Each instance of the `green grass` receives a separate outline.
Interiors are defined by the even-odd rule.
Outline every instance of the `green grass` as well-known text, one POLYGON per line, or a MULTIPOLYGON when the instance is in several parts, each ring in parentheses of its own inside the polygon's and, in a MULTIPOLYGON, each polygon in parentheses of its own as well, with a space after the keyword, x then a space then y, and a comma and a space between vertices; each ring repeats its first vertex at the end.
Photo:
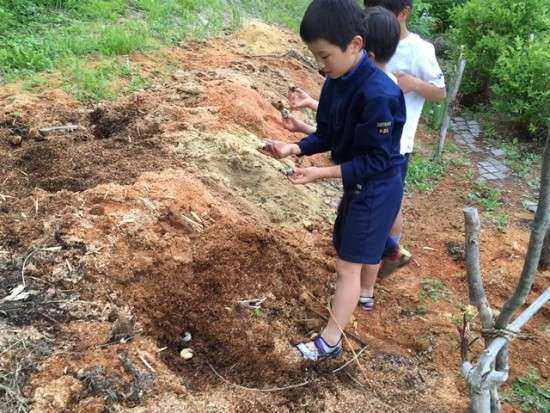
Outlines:
POLYGON ((40 91, 46 84, 43 72, 66 73, 66 66, 72 67, 63 86, 79 98, 110 99, 116 91, 113 85, 117 83, 117 68, 112 66, 113 58, 122 55, 149 52, 190 39, 201 39, 238 29, 246 19, 256 18, 268 22, 282 24, 296 30, 310 0, 282 0, 276 4, 245 0, 14 0, 0 0, 0 82, 4 84, 21 81, 24 89, 40 91), (110 68, 115 70, 108 74, 110 68))
POLYGON ((484 179, 477 183, 477 187, 472 191, 468 193, 468 198, 471 200, 484 207, 485 211, 489 213, 494 213, 498 211, 502 206, 502 202, 500 198, 500 192, 495 189, 489 187, 484 179))
POLYGON ((438 180, 444 177, 447 172, 449 164, 449 159, 446 155, 442 157, 439 162, 434 162, 430 159, 426 158, 419 154, 419 151, 414 151, 410 156, 405 189, 409 191, 416 187, 421 192, 433 191, 438 185, 438 180))
POLYGON ((419 298, 420 301, 424 301, 428 298, 435 302, 439 301, 443 298, 448 302, 457 307, 463 306, 457 301, 456 301, 452 295, 443 283, 437 279, 429 278, 421 278, 420 282, 422 285, 422 290, 420 291, 419 298))
POLYGON ((515 380, 511 388, 508 388, 502 395, 503 400, 509 403, 514 403, 516 402, 520 404, 522 411, 529 412, 535 409, 539 412, 550 412, 550 386, 548 383, 541 381, 534 368, 531 367, 526 377, 518 376, 515 380))
POLYGON ((514 175, 524 180, 529 174, 533 172, 533 166, 540 163, 542 158, 542 154, 533 153, 522 147, 516 140, 516 143, 502 143, 501 148, 504 152, 504 163, 512 170, 514 175))

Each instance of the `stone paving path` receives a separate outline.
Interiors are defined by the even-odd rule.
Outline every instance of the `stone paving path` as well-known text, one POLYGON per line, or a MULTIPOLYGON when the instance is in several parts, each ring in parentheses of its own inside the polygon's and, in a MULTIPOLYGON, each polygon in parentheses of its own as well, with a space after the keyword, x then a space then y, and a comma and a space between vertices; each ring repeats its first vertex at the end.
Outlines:
MULTIPOLYGON (((486 144, 481 138, 482 132, 479 123, 474 120, 466 120, 461 117, 452 117, 453 135, 456 143, 467 151, 474 153, 479 153, 482 159, 477 164, 478 170, 480 175, 479 180, 491 181, 498 186, 503 186, 501 180, 508 177, 511 171, 504 163, 502 159, 505 151, 486 144)), ((533 200, 526 199, 522 201, 523 206, 533 212, 536 212, 538 203, 533 200)))
POLYGON ((505 166, 501 158, 504 153, 503 150, 491 146, 487 146, 479 139, 481 136, 481 128, 478 122, 474 120, 466 120, 460 117, 452 118, 454 138, 458 145, 471 152, 485 154, 485 159, 479 161, 477 165, 480 176, 480 178, 489 181, 493 181, 506 178, 509 174, 509 168, 505 166))

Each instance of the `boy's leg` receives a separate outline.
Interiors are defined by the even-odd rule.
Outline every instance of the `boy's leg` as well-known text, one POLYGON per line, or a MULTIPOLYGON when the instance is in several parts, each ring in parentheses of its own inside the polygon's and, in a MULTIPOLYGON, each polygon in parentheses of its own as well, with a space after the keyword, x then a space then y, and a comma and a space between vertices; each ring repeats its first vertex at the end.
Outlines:
MULTIPOLYGON (((400 208, 397 216, 393 223, 386 241, 381 264, 378 274, 379 279, 389 276, 390 274, 408 263, 412 257, 412 254, 404 248, 399 245, 399 241, 403 230, 403 219, 402 208, 400 208)), ((410 156, 410 152, 405 155, 405 162, 403 166, 401 174, 402 174, 403 186, 405 185, 405 181, 408 170, 408 164, 410 156)))
POLYGON ((379 265, 372 265, 364 264, 361 269, 361 283, 360 296, 363 297, 374 298, 374 287, 376 282, 376 278, 378 271, 379 265))
POLYGON ((378 278, 383 278, 387 277, 393 272, 407 264, 412 259, 412 254, 403 247, 399 245, 399 240, 402 232, 403 222, 402 210, 400 208, 398 215, 395 220, 385 245, 384 252, 378 274, 378 278))
POLYGON ((396 218, 390 230, 389 235, 387 239, 384 247, 383 258, 392 257, 395 253, 395 252, 399 245, 399 240, 401 236, 403 229, 403 220, 402 209, 400 209, 396 218))
POLYGON ((339 341, 343 331, 346 327, 356 307, 359 298, 361 283, 361 270, 364 265, 359 263, 354 263, 338 259, 336 264, 337 276, 336 288, 332 303, 331 316, 326 326, 321 335, 328 345, 335 345, 339 341))
MULTIPOLYGON (((358 301, 361 283, 361 269, 363 265, 359 263, 354 263, 338 259, 336 264, 337 276, 336 288, 331 307, 331 315, 327 324, 318 338, 305 344, 301 343, 296 346, 298 352, 301 357, 316 361, 319 356, 324 357, 338 357, 342 351, 342 332, 347 326, 358 301)), ((376 275, 376 268, 373 273, 376 275)))

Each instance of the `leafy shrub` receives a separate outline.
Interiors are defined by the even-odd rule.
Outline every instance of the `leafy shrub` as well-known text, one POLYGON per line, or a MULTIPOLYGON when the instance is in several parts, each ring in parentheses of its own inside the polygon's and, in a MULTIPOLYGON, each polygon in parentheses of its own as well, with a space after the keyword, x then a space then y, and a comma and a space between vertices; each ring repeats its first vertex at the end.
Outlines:
POLYGON ((430 14, 438 23, 437 31, 441 32, 445 32, 449 27, 451 23, 449 14, 450 10, 457 6, 461 6, 465 4, 467 0, 432 0, 431 3, 430 14))
POLYGON ((476 93, 489 98, 494 98, 492 104, 510 119, 518 121, 529 127, 531 131, 546 125, 548 114, 540 109, 548 105, 548 35, 550 28, 550 9, 547 2, 536 0, 469 0, 464 5, 453 8, 450 13, 452 27, 448 32, 452 50, 459 50, 460 45, 464 45, 464 57, 467 63, 462 82, 462 89, 465 94, 476 93), (528 39, 533 36, 535 40, 528 44, 528 39))
POLYGON ((436 27, 439 22, 431 15, 432 4, 423 0, 415 0, 413 3, 413 8, 407 22, 408 29, 424 37, 429 37, 436 27))
POLYGON ((548 77, 550 73, 550 42, 548 37, 536 37, 532 40, 524 40, 517 37, 512 44, 503 51, 494 68, 493 72, 499 83, 492 84, 491 89, 494 95, 492 101, 494 108, 508 119, 526 125, 532 134, 543 128, 550 117, 550 94, 548 77))

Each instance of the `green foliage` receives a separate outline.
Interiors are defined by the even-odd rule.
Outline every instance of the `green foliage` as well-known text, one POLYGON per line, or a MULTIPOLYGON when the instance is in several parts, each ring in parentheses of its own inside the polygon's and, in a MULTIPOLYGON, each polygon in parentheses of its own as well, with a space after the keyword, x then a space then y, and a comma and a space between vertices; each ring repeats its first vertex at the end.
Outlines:
POLYGON ((493 93, 492 103, 496 111, 502 114, 504 118, 527 126, 530 133, 534 135, 545 127, 550 117, 550 91, 548 77, 550 70, 550 40, 548 35, 543 34, 531 40, 516 37, 511 45, 503 50, 492 73, 499 81, 490 86, 493 93))
POLYGON ((125 0, 90 0, 83 2, 78 6, 78 14, 81 16, 91 20, 106 20, 115 21, 125 14, 127 6, 125 0))
POLYGON ((433 279, 421 278, 420 281, 422 285, 422 290, 423 290, 420 294, 420 299, 423 300, 429 298, 434 301, 439 301, 441 297, 445 298, 449 301, 452 301, 449 293, 445 286, 437 279, 433 279))
POLYGON ((407 20, 407 28, 411 31, 415 32, 424 37, 428 37, 438 25, 438 20, 431 15, 432 3, 424 0, 415 0, 413 3, 413 8, 407 20))
POLYGON ((550 412, 550 387, 547 383, 541 382, 540 378, 533 367, 531 367, 526 377, 517 376, 512 387, 503 393, 503 400, 510 403, 518 402, 520 404, 522 411, 528 412, 532 411, 533 408, 540 412, 550 412))
POLYGON ((259 318, 263 316, 263 313, 261 309, 257 308, 258 309, 254 309, 251 313, 251 317, 254 318, 259 318))
POLYGON ((425 101, 422 111, 422 115, 425 120, 430 127, 436 130, 441 128, 445 114, 448 98, 447 96, 443 101, 438 103, 430 101, 425 101))
POLYGON ((402 313, 407 316, 411 316, 425 314, 427 313, 427 310, 421 306, 420 305, 416 305, 415 309, 410 309, 412 308, 406 307, 402 308, 402 313))
POLYGON ((0 62, 2 66, 10 68, 14 70, 46 70, 52 68, 52 62, 49 56, 50 54, 47 45, 40 40, 33 37, 29 37, 18 43, 14 43, 10 49, 0 49, 0 62))
MULTIPOLYGON (((450 18, 450 10, 457 6, 463 6, 466 2, 466 0, 432 0, 431 3, 430 15, 438 22, 437 31, 440 32, 445 32, 449 27, 451 23, 450 18)), ((412 3, 417 7, 416 6, 416 2, 412 3)))
POLYGON ((499 191, 489 187, 484 179, 478 182, 476 190, 468 193, 468 198, 483 206, 486 212, 493 213, 497 211, 502 206, 502 202, 499 196, 500 195, 499 191))
POLYGON ((75 95, 78 100, 93 102, 99 101, 105 99, 112 99, 117 98, 115 94, 111 92, 109 86, 112 75, 112 71, 109 66, 105 66, 98 68, 91 69, 85 66, 81 66, 79 61, 75 60, 72 69, 72 83, 70 87, 67 91, 75 95))
POLYGON ((443 157, 439 162, 434 162, 429 159, 421 157, 414 152, 410 155, 406 184, 406 189, 410 190, 415 187, 422 192, 434 190, 438 184, 438 180, 444 177, 447 172, 449 162, 447 157, 443 157))
MULTIPOLYGON (((527 178, 529 174, 533 172, 534 165, 540 163, 542 155, 523 150, 517 143, 513 144, 503 143, 500 148, 504 151, 503 158, 504 156, 504 164, 512 170, 514 175, 522 179, 527 178)), ((536 186, 536 183, 533 182, 531 185, 536 186)))
POLYGON ((500 232, 505 233, 507 232, 507 228, 509 220, 509 216, 505 214, 501 215, 499 215, 495 218, 494 222, 500 232))
MULTIPOLYGON (((107 96, 102 85, 109 81, 103 67, 96 75, 89 74, 93 69, 81 70, 87 66, 86 58, 97 60, 97 55, 111 57, 156 49, 163 45, 170 45, 189 38, 196 39, 218 34, 226 30, 235 30, 248 18, 258 18, 267 22, 282 23, 296 30, 305 10, 309 4, 310 0, 282 0, 277 5, 249 0, 17 0, 0 0, 0 72, 3 82, 34 77, 33 72, 60 70, 75 58, 80 59, 78 74, 79 82, 67 84, 69 90, 90 91, 88 85, 94 85, 92 96, 107 96)), ((31 88, 35 82, 31 80, 26 85, 31 88)))
POLYGON ((454 51, 464 44, 464 56, 467 62, 461 87, 465 94, 480 94, 489 99, 494 109, 507 118, 526 126, 533 133, 539 129, 545 128, 550 112, 548 81, 548 73, 550 69, 550 52, 548 34, 550 27, 550 8, 547 1, 533 0, 469 0, 462 6, 453 8, 450 13, 452 27, 449 31, 449 41, 454 51))
POLYGON ((122 25, 112 26, 110 25, 105 27, 99 34, 99 50, 103 56, 113 56, 129 54, 139 51, 143 51, 147 49, 147 37, 148 39, 147 30, 140 26, 140 24, 133 21, 129 21, 122 25))

